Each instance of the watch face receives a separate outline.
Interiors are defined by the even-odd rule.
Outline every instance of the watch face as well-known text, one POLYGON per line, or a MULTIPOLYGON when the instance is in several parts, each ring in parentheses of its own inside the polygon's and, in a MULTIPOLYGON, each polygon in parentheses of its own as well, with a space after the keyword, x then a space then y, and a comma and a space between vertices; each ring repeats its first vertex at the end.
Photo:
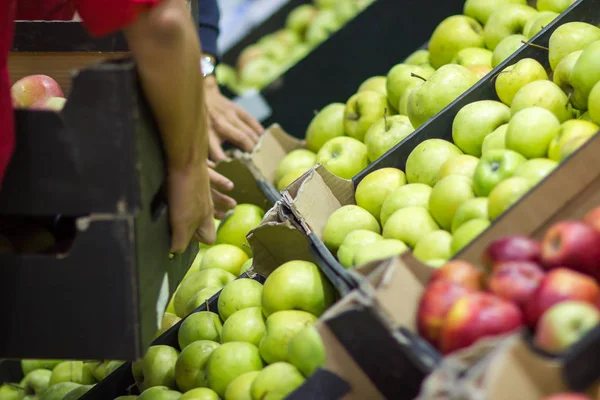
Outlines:
POLYGON ((203 76, 207 76, 213 74, 215 69, 215 66, 210 60, 206 58, 202 58, 201 61, 201 67, 203 76))

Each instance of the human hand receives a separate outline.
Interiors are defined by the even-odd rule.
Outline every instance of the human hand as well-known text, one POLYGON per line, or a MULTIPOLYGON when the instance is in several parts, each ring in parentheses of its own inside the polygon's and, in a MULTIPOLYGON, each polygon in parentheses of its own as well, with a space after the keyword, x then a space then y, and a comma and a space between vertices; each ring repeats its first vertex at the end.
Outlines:
POLYGON ((221 220, 225 217, 226 213, 237 205, 237 202, 232 198, 222 192, 230 192, 234 186, 232 182, 227 178, 214 170, 215 164, 209 161, 208 164, 210 168, 209 170, 209 174, 211 185, 211 191, 214 207, 214 217, 221 220))
POLYGON ((168 171, 167 190, 169 212, 172 234, 171 253, 183 253, 187 248, 192 238, 198 241, 209 245, 214 243, 216 239, 215 227, 213 218, 214 210, 209 174, 209 167, 204 162, 182 170, 172 169, 168 171))
POLYGON ((210 143, 210 152, 211 158, 215 161, 219 161, 226 158, 220 146, 224 141, 228 141, 243 150, 249 152, 254 148, 264 130, 258 121, 242 108, 228 99, 220 93, 216 80, 214 76, 207 76, 204 81, 205 87, 205 100, 209 116, 209 131, 212 131, 210 143))

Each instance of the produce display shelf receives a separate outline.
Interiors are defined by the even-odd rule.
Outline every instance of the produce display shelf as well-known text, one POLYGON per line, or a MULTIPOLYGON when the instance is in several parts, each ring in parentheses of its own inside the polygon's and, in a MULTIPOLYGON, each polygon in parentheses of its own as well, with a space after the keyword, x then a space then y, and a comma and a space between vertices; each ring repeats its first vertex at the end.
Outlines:
POLYGON ((162 146, 153 118, 141 94, 133 61, 122 60, 105 62, 82 70, 74 77, 71 92, 63 112, 16 110, 16 149, 6 174, 0 198, 0 213, 3 217, 24 216, 47 219, 64 217, 55 232, 57 241, 54 251, 44 254, 0 254, 0 280, 7 286, 0 292, 0 300, 5 310, 3 329, 0 333, 0 356, 4 358, 85 359, 132 359, 140 356, 153 338, 162 316, 157 310, 164 307, 198 252, 198 244, 192 244, 185 253, 170 259, 170 231, 167 207, 162 189, 165 176, 162 146))

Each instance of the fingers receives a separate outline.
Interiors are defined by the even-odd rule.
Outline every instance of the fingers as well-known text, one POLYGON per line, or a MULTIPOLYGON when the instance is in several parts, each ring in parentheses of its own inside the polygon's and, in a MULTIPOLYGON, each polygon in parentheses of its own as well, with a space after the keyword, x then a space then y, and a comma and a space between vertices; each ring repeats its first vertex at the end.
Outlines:
POLYGON ((214 206, 214 210, 215 218, 219 219, 223 219, 228 211, 236 207, 237 203, 234 199, 220 192, 215 189, 212 189, 211 192, 213 200, 214 206))
POLYGON ((239 117, 247 126, 251 128, 253 132, 257 135, 261 135, 264 131, 264 127, 252 116, 245 110, 241 107, 234 104, 236 112, 239 117))
POLYGON ((243 130, 234 125, 222 116, 214 121, 214 127, 221 137, 225 138, 241 149, 247 152, 251 152, 253 149, 258 139, 254 133, 250 132, 247 133, 243 130))
POLYGON ((209 173, 210 183, 212 188, 222 192, 228 192, 234 189, 234 183, 224 176, 220 174, 212 169, 209 169, 209 173))
POLYGON ((213 218, 206 218, 201 224, 194 232, 194 239, 204 244, 211 245, 216 241, 216 231, 213 218))
POLYGON ((221 146, 221 142, 216 134, 212 134, 209 138, 209 156, 213 161, 218 162, 226 159, 227 157, 223 150, 221 146))

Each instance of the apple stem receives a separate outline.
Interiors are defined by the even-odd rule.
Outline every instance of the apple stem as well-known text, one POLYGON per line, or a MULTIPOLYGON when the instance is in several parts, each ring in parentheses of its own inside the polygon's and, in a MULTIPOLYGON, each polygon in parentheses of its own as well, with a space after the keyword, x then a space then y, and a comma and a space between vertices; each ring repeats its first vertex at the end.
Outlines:
POLYGON ((420 79, 424 81, 424 82, 428 81, 426 79, 419 75, 411 72, 411 77, 415 77, 420 79))
POLYGON ((209 311, 210 311, 208 299, 205 300, 206 310, 209 311))
POLYGON ((549 48, 547 47, 536 44, 530 42, 525 40, 521 40, 521 43, 526 44, 526 45, 542 49, 548 51, 549 51, 549 48))
POLYGON ((21 391, 25 391, 25 388, 22 387, 15 383, 6 383, 6 385, 17 389, 21 391))
POLYGON ((314 117, 315 116, 317 115, 319 111, 317 110, 313 110, 314 117))
POLYGON ((387 117, 388 110, 387 107, 384 110, 384 117, 383 115, 384 120, 385 130, 388 131, 389 129, 389 127, 387 117))

